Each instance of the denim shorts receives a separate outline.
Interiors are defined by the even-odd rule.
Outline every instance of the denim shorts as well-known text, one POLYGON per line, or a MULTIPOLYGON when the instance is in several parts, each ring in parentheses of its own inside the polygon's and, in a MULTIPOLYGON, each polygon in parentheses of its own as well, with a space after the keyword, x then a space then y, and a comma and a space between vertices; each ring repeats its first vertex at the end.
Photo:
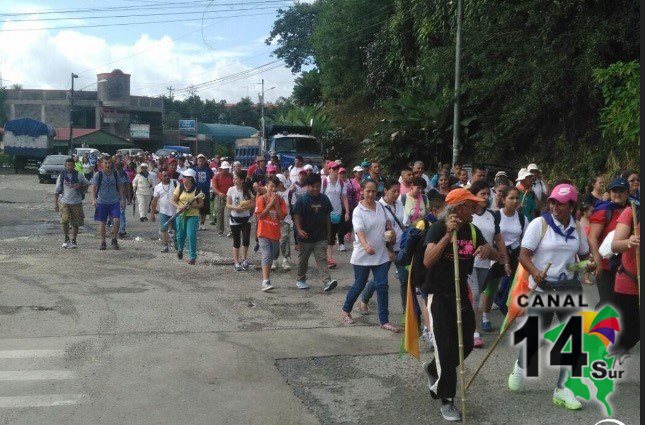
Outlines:
POLYGON ((116 219, 120 219, 120 203, 118 202, 113 204, 105 204, 97 203, 94 216, 94 221, 103 222, 107 222, 108 218, 116 219))
POLYGON ((261 266, 268 266, 272 265, 272 262, 278 258, 279 254, 279 241, 261 237, 259 239, 260 250, 262 255, 261 266))
POLYGON ((169 221, 169 220, 171 216, 161 213, 158 214, 159 230, 162 231, 166 231, 170 228, 174 228, 174 219, 173 221, 169 221))

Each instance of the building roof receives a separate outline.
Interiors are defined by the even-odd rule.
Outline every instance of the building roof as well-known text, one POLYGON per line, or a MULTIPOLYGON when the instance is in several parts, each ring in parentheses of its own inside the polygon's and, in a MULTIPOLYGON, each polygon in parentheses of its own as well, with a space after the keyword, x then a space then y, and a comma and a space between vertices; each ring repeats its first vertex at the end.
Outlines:
MULTIPOLYGON (((74 145, 77 146, 84 145, 95 148, 102 147, 98 150, 105 150, 106 147, 125 148, 132 148, 136 146, 130 141, 116 135, 100 129, 78 129, 79 131, 77 135, 77 129, 74 129, 73 134, 74 145)), ((69 140, 69 128, 63 128, 62 134, 67 136, 67 138, 60 138, 58 135, 54 140, 54 147, 66 146, 69 140)), ((58 129, 56 129, 58 134, 58 129)))
MULTIPOLYGON (((55 132, 54 141, 68 141, 70 136, 70 127, 62 128, 55 128, 55 132)), ((89 134, 100 131, 99 129, 77 128, 73 128, 73 139, 89 134)))

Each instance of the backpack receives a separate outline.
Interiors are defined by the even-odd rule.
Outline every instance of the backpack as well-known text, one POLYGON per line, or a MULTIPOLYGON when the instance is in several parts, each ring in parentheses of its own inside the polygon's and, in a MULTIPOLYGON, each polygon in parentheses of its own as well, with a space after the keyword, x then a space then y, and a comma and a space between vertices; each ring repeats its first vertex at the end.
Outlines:
MULTIPOLYGON (((413 287, 422 286, 427 270, 423 263, 424 251, 424 242, 427 231, 431 224, 424 217, 423 221, 424 225, 424 230, 411 226, 408 230, 416 229, 416 233, 411 231, 403 246, 403 235, 400 253, 404 251, 404 246, 407 253, 405 255, 409 256, 409 278, 413 287)), ((471 239, 475 247, 477 244, 477 234, 475 225, 470 222, 471 239)), ((405 257, 403 260, 406 261, 405 257)))
MULTIPOLYGON (((78 174, 80 173, 76 170, 73 170, 71 176, 71 184, 75 184, 79 182, 78 174)), ((76 190, 84 201, 86 193, 89 186, 82 186, 81 188, 76 190)), ((62 183, 66 178, 67 174, 67 170, 66 169, 61 172, 60 178, 61 176, 61 178, 62 183)))
MULTIPOLYGON (((328 186, 328 178, 324 178, 322 182, 322 193, 325 194, 327 186, 328 186)), ((340 183, 341 189, 341 193, 343 189, 345 184, 344 180, 343 180, 339 178, 338 180, 340 183)))
MULTIPOLYGON (((423 242, 427 231, 431 224, 426 218, 422 218, 424 225, 423 230, 413 226, 408 227, 403 233, 401 237, 400 248, 395 261, 398 266, 407 266, 411 264, 414 257, 418 250, 419 246, 423 246, 423 242)), ((477 235, 475 226, 471 223, 469 223, 471 232, 471 237, 475 247, 477 243, 477 235)))
MULTIPOLYGON (((104 171, 100 171, 98 177, 97 185, 97 189, 95 192, 95 198, 98 198, 98 193, 101 187, 104 171)), ((115 180, 115 187, 118 193, 118 176, 116 170, 112 169, 112 174, 115 180)))
MULTIPOLYGON (((524 234, 524 232, 526 224, 526 216, 520 212, 518 210, 518 215, 520 223, 522 235, 524 234)), ((501 209, 496 211, 491 211, 494 217, 495 221, 495 226, 499 228, 501 221, 501 209)))

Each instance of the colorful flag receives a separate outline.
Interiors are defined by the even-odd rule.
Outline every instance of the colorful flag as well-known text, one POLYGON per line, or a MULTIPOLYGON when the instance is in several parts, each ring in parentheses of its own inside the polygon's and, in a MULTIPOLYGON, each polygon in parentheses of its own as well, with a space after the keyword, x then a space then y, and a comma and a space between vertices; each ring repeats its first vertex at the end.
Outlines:
POLYGON ((419 346, 419 338, 420 334, 419 323, 419 319, 416 313, 414 305, 414 297, 415 295, 411 283, 411 273, 408 271, 407 296, 404 318, 404 329, 399 358, 406 352, 418 359, 420 359, 419 346))
POLYGON ((529 272, 519 263, 512 283, 507 302, 508 310, 500 330, 500 333, 513 323, 516 318, 522 316, 524 313, 524 308, 518 304, 518 297, 522 295, 530 293, 529 282, 529 272))

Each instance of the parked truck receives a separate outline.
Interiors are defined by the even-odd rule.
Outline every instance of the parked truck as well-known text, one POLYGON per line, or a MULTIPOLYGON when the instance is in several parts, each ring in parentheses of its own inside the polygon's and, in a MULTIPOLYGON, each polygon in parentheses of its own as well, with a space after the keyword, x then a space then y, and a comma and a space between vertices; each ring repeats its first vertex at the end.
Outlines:
POLYGON ((28 165, 35 166, 40 162, 48 155, 54 152, 53 140, 55 135, 55 130, 50 126, 42 122, 28 118, 19 118, 5 122, 3 138, 4 153, 13 157, 14 161, 14 168, 16 171, 24 169, 28 165))
POLYGON ((312 134, 312 128, 307 126, 279 125, 272 125, 265 128, 266 139, 263 144, 259 135, 255 135, 249 138, 237 139, 235 145, 235 160, 240 161, 245 168, 252 164, 258 155, 262 155, 267 159, 274 155, 278 156, 281 168, 285 169, 294 163, 296 156, 302 156, 305 163, 310 163, 319 167, 322 165, 322 148, 320 143, 312 134))

